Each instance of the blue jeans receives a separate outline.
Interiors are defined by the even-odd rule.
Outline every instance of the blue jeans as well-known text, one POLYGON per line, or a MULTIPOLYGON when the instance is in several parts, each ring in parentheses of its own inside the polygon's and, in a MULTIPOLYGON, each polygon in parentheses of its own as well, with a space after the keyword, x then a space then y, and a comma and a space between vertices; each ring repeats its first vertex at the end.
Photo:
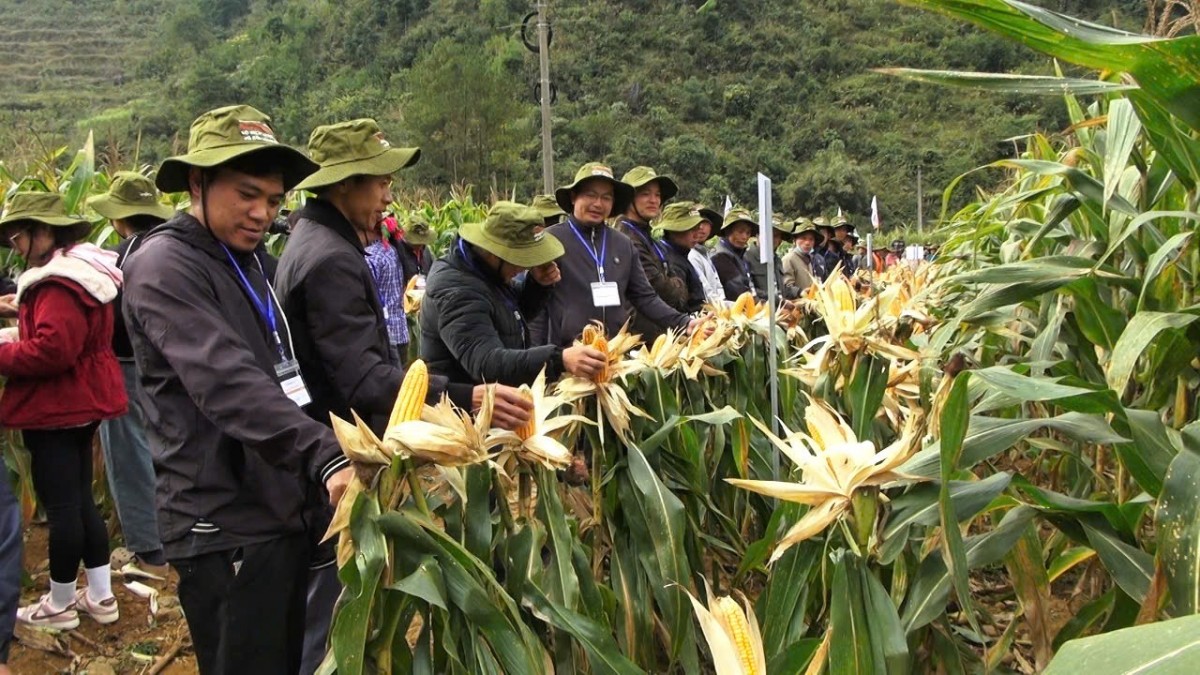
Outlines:
POLYGON ((16 613, 20 597, 22 566, 22 518, 20 506, 12 492, 7 471, 0 474, 0 664, 7 663, 10 643, 12 639, 16 613))
POLYGON ((102 422, 99 431, 104 451, 104 460, 108 482, 128 549, 135 554, 152 552, 162 548, 157 526, 155 499, 155 477, 150 449, 144 431, 144 419, 140 401, 140 388, 135 365, 131 362, 120 362, 129 404, 128 413, 122 417, 102 422))

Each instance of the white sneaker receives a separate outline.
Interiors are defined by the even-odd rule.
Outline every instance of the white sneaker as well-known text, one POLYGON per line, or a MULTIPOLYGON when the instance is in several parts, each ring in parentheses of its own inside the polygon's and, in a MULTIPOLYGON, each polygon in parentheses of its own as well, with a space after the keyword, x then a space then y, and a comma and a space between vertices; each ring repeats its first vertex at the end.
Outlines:
POLYGON ((58 630, 70 630, 79 626, 80 621, 74 604, 64 609, 55 609, 50 602, 50 594, 44 594, 38 602, 18 609, 17 614, 17 619, 22 622, 33 626, 58 630))
MULTIPOLYGON (((100 624, 110 624, 116 622, 119 618, 119 611, 116 597, 112 596, 100 602, 92 601, 89 596, 87 587, 77 590, 75 607, 89 616, 100 624)), ((75 623, 78 624, 78 618, 75 623)))

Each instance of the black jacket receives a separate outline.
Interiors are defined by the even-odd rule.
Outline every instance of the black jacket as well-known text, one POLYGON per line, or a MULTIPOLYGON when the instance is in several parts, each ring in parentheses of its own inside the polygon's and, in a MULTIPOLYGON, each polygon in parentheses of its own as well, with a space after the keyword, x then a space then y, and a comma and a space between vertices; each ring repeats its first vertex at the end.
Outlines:
MULTIPOLYGON (((277 292, 293 331, 296 354, 314 403, 306 409, 314 419, 328 425, 330 412, 349 421, 353 409, 378 433, 383 432, 405 374, 391 348, 379 296, 357 233, 338 209, 322 199, 312 198, 299 211, 289 241, 278 265, 277 292)), ((435 403, 448 386, 445 378, 431 377, 427 401, 435 403)), ((456 388, 451 394, 456 404, 470 409, 470 388, 456 388)))
POLYGON ((428 245, 421 247, 421 252, 419 257, 415 247, 400 238, 392 240, 402 271, 402 283, 407 284, 412 277, 419 274, 428 276, 433 262, 433 255, 428 245))
POLYGON ((660 242, 671 273, 685 281, 687 293, 683 306, 678 309, 690 314, 699 311, 706 302, 706 298, 703 286, 698 274, 688 258, 691 248, 680 247, 665 239, 660 242))
MULTIPOLYGON (((759 300, 765 302, 768 289, 767 280, 767 264, 760 262, 760 245, 756 242, 749 245, 746 250, 745 257, 749 265, 759 300)), ((797 286, 788 283, 784 277, 782 259, 777 253, 773 253, 774 257, 774 272, 777 292, 782 299, 791 300, 799 296, 800 290, 797 286)))
POLYGON ((759 290, 754 282, 749 264, 746 258, 746 249, 740 249, 733 247, 726 239, 720 238, 717 243, 710 257, 724 288, 727 301, 736 301, 744 292, 753 292, 757 298, 761 299, 765 298, 765 289, 759 290))
MULTIPOLYGON (((123 362, 132 361, 134 356, 132 347, 123 313, 118 311, 114 319, 114 324, 112 345, 114 353, 118 359, 123 362)), ((143 234, 139 233, 121 241, 114 250, 118 256, 117 266, 123 268, 129 256, 139 248, 143 239, 143 234)), ((117 297, 114 301, 114 307, 118 308, 122 306, 123 291, 119 286, 117 297)), ((268 270, 268 279, 271 276, 268 270)))
MULTIPOLYGON (((280 358, 276 343, 221 245, 199 221, 181 212, 143 237, 141 247, 125 262, 124 312, 142 386, 145 425, 156 469, 159 530, 168 559, 219 550, 305 531, 302 509, 306 492, 348 464, 330 430, 314 421, 283 392, 274 369, 280 358), (205 549, 198 551, 189 535, 203 531, 205 549)), ((261 261, 254 254, 232 254, 259 298, 270 296, 261 261)), ((289 340, 287 323, 278 317, 277 326, 286 351, 289 340)))
POLYGON ((451 381, 475 384, 498 383, 513 386, 531 384, 545 366, 547 381, 555 381, 562 372, 562 348, 556 345, 533 346, 525 318, 539 312, 550 291, 528 277, 520 294, 508 288, 494 271, 489 270, 467 245, 456 245, 448 255, 435 262, 429 275, 420 315, 421 355, 433 373, 447 376, 451 381))
POLYGON ((532 325, 533 343, 569 346, 587 324, 594 320, 602 321, 608 336, 616 334, 630 317, 631 311, 636 311, 658 326, 684 328, 689 322, 689 317, 663 302, 647 281, 636 249, 627 236, 603 224, 591 226, 576 225, 570 220, 546 229, 563 244, 566 253, 557 261, 563 279, 554 287, 545 311, 535 318, 532 325), (616 282, 621 302, 618 306, 594 307, 591 283, 598 282, 598 270, 591 249, 599 255, 602 249, 606 282, 616 282))
MULTIPOLYGON (((665 243, 653 239, 647 226, 622 218, 617 222, 617 229, 626 235, 637 250, 647 280, 656 293, 668 305, 679 312, 687 312, 688 296, 687 278, 671 268, 666 259, 665 243)), ((632 311, 633 318, 632 327, 633 332, 641 334, 648 343, 665 331, 663 327, 632 311)))

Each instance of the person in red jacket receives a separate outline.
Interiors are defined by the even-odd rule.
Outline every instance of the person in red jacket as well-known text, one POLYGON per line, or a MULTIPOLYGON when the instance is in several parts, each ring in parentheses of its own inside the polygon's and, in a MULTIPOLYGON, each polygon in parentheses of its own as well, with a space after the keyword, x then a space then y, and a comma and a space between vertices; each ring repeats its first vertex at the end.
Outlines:
POLYGON ((18 621, 59 630, 78 627, 80 611, 105 624, 119 620, 118 604, 112 592, 107 529, 92 498, 92 440, 100 421, 124 415, 128 404, 120 370, 112 348, 114 317, 112 304, 122 280, 115 254, 81 242, 90 230, 89 222, 68 215, 61 194, 40 192, 16 192, 0 216, 0 245, 12 247, 28 265, 17 281, 18 327, 0 332, 0 375, 8 378, 0 403, 0 424, 20 430, 30 453, 34 491, 45 510, 49 525, 50 592, 17 612, 18 621), (88 588, 75 589, 80 561, 84 564, 88 588))

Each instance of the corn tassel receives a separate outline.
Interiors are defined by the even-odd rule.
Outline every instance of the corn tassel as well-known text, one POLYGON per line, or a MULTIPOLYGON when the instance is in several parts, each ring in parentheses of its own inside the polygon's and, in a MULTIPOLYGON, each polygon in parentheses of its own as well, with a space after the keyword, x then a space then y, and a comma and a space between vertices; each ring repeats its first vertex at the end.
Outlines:
POLYGON ((742 608, 731 598, 727 596, 716 598, 714 609, 720 620, 725 626, 736 649, 738 657, 745 673, 756 673, 755 657, 750 635, 750 627, 742 608))
POLYGON ((428 390, 429 376, 426 364, 421 360, 416 360, 409 366, 396 399, 389 421, 388 428, 393 427, 402 422, 420 420, 428 390))

